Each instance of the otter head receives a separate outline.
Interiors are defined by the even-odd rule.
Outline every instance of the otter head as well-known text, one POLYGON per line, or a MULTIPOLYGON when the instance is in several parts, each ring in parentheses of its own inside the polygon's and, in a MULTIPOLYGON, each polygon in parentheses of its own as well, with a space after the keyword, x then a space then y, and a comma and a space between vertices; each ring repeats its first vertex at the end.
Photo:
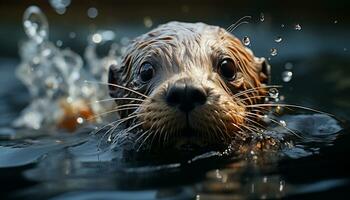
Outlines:
POLYGON ((109 74, 110 95, 115 98, 118 105, 120 117, 127 123, 131 134, 137 134, 137 143, 147 148, 162 147, 184 147, 188 145, 203 147, 220 145, 234 141, 244 141, 249 135, 249 124, 256 123, 253 119, 256 115, 246 106, 258 102, 265 93, 264 84, 268 82, 269 67, 263 58, 256 58, 249 49, 243 46, 240 41, 224 29, 216 26, 211 26, 201 23, 186 23, 172 22, 161 26, 135 39, 128 48, 120 64, 111 66, 109 74))

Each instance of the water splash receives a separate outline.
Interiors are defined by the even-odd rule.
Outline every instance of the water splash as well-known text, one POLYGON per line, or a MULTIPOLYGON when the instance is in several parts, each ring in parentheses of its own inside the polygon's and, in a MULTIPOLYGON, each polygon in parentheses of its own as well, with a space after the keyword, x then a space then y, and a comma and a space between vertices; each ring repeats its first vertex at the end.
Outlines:
MULTIPOLYGON (((98 99, 108 98, 107 89, 100 89, 101 86, 94 84, 86 84, 84 80, 106 82, 107 70, 111 63, 115 63, 116 59, 116 54, 111 54, 101 59, 96 56, 96 43, 90 42, 86 50, 88 68, 83 68, 83 58, 71 50, 58 48, 64 43, 60 40, 56 41, 57 48, 52 42, 48 40, 48 23, 46 17, 37 6, 31 6, 25 11, 23 19, 24 30, 29 38, 21 44, 20 49, 21 62, 18 67, 16 73, 18 77, 28 89, 32 100, 28 106, 24 109, 19 117, 15 120, 13 125, 17 127, 23 127, 35 129, 47 128, 48 129, 56 127, 72 130, 76 128, 79 124, 84 124, 90 118, 96 114, 105 111, 111 105, 107 104, 102 105, 95 103, 98 99)), ((114 33, 110 31, 99 32, 101 39, 101 43, 107 39, 114 38, 114 33)), ((110 50, 115 52, 115 49, 110 50)))
POLYGON ((23 24, 25 32, 29 38, 34 40, 37 43, 41 43, 48 39, 48 24, 47 19, 46 17, 38 7, 34 6, 31 6, 25 10, 23 17, 23 24))

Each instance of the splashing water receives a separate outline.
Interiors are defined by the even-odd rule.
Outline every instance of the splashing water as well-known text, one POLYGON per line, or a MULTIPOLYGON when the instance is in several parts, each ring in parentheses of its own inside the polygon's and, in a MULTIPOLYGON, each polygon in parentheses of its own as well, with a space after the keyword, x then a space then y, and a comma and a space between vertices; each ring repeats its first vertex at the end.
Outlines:
POLYGON ((47 18, 43 15, 41 11, 38 7, 35 6, 31 6, 25 10, 23 17, 23 24, 25 32, 29 38, 34 40, 35 42, 39 44, 48 39, 48 25, 47 18))
MULTIPOLYGON (((20 47, 20 52, 21 62, 18 67, 16 74, 29 90, 32 101, 22 112, 20 116, 15 120, 13 125, 16 127, 23 127, 35 129, 48 128, 48 129, 56 127, 73 130, 80 124, 84 124, 90 118, 96 114, 107 110, 112 104, 97 104, 96 101, 107 97, 107 89, 101 89, 95 84, 86 84, 84 80, 94 81, 107 82, 107 70, 110 65, 117 63, 116 46, 112 47, 109 54, 105 57, 101 58, 97 58, 96 49, 97 45, 104 43, 105 41, 114 39, 114 33, 111 31, 100 31, 94 34, 100 35, 99 42, 90 41, 85 52, 87 68, 83 68, 83 58, 69 49, 59 49, 63 42, 59 39, 56 43, 57 47, 48 39, 49 35, 48 24, 46 17, 39 8, 35 6, 31 6, 25 12, 23 18, 23 23, 25 32, 28 38, 20 47)), ((95 121, 99 121, 98 117, 95 121)))

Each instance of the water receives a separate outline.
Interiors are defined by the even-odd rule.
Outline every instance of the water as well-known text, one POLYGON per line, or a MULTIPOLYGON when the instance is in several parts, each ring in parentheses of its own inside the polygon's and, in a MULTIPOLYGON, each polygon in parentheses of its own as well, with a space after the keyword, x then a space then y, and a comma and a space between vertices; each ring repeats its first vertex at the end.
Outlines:
MULTIPOLYGON (((96 126, 105 121, 97 121, 91 124, 86 122, 88 117, 84 117, 79 114, 73 116, 79 127, 74 135, 67 130, 57 131, 55 121, 60 118, 64 110, 60 105, 61 100, 72 107, 86 103, 95 114, 109 109, 108 105, 95 102, 106 97, 106 91, 103 86, 96 84, 86 84, 85 80, 106 82, 106 70, 111 63, 117 63, 123 48, 131 39, 125 37, 119 38, 110 30, 95 31, 90 34, 84 57, 71 50, 56 47, 50 40, 47 19, 36 8, 31 10, 36 16, 25 30, 29 39, 21 46, 21 61, 1 59, 0 64, 0 97, 1 124, 0 133, 0 175, 3 182, 8 184, 1 187, 2 196, 9 198, 58 199, 248 199, 286 198, 297 199, 318 199, 341 198, 347 191, 349 185, 349 166, 346 161, 346 155, 350 152, 349 145, 350 139, 347 119, 350 115, 346 110, 350 99, 347 86, 349 61, 341 57, 332 56, 322 58, 309 56, 281 58, 277 53, 271 63, 273 67, 273 84, 283 84, 284 88, 274 88, 269 91, 269 102, 285 102, 320 109, 337 115, 337 117, 297 109, 280 111, 265 116, 268 129, 264 132, 267 136, 283 138, 281 148, 277 150, 273 148, 260 151, 253 149, 239 155, 229 152, 207 152, 181 161, 154 159, 140 159, 138 155, 129 152, 127 147, 123 148, 110 144, 108 137, 103 131, 93 135, 96 126), (98 48, 108 44, 107 53, 102 56, 97 53, 98 48), (15 66, 19 66, 17 73, 23 84, 14 77, 15 66), (293 72, 292 76, 288 82, 284 72, 293 72), (54 72, 57 76, 46 76, 54 72), (32 69, 41 73, 31 73, 32 69), (294 134, 287 129, 293 130, 294 134)), ((143 24, 146 28, 153 26, 153 21, 149 21, 143 24)), ((76 32, 72 38, 78 37, 76 32)))

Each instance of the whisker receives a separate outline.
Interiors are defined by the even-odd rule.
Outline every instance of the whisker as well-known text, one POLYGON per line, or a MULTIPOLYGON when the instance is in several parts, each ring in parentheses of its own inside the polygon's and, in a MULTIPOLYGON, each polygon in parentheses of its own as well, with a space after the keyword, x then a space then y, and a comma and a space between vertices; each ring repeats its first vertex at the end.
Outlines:
POLYGON ((234 95, 233 98, 236 98, 244 94, 253 92, 257 92, 258 89, 273 88, 281 88, 284 86, 278 85, 267 85, 265 86, 260 86, 248 89, 240 92, 234 95))
POLYGON ((110 101, 121 100, 131 100, 143 102, 146 100, 136 98, 126 97, 119 97, 117 98, 111 98, 99 100, 93 101, 95 102, 88 103, 88 105, 90 105, 96 103, 106 102, 110 101))
POLYGON ((285 107, 289 108, 287 107, 302 109, 318 113, 323 114, 324 114, 334 117, 334 115, 332 115, 332 114, 317 110, 310 108, 309 108, 302 106, 290 104, 255 104, 253 105, 247 105, 246 107, 250 108, 251 107, 265 107, 263 106, 267 107, 271 106, 271 107, 275 106, 274 107, 278 106, 285 107))
MULTIPOLYGON (((231 32, 237 28, 241 23, 243 20, 248 18, 249 19, 253 18, 250 16, 243 16, 243 17, 239 19, 234 23, 232 24, 228 27, 227 28, 226 30, 229 32, 231 32)), ((249 22, 244 21, 244 22, 249 23, 249 22)))
POLYGON ((83 82, 88 83, 92 83, 105 85, 112 86, 122 89, 127 90, 134 93, 146 98, 150 98, 148 96, 132 89, 128 88, 127 87, 115 84, 102 82, 96 81, 90 81, 86 80, 83 82))

